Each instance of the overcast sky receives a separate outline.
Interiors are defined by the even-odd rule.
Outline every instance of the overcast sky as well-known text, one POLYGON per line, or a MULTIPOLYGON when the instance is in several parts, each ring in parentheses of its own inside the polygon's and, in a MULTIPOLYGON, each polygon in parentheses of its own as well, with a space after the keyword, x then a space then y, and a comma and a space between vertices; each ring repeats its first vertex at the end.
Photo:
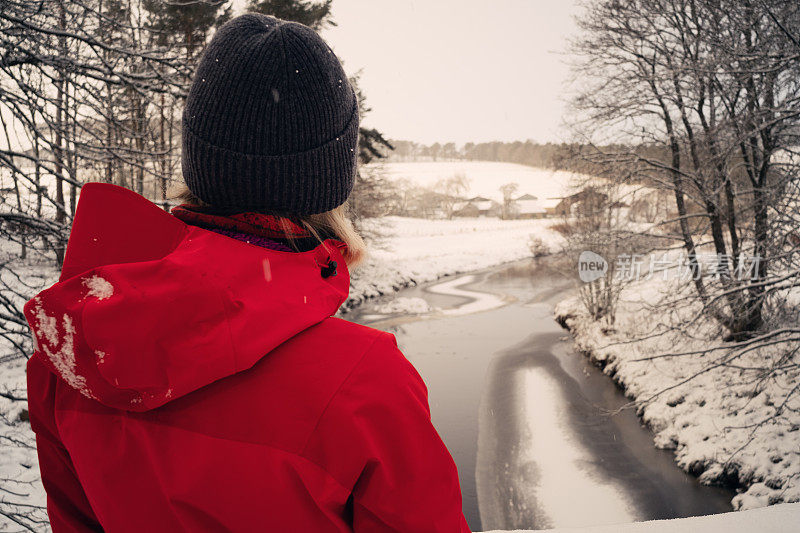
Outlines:
MULTIPOLYGON (((345 69, 351 74, 363 68, 361 85, 372 111, 363 123, 381 130, 387 137, 427 143, 452 141, 461 144, 465 142, 526 140, 558 142, 566 138, 561 126, 567 70, 564 54, 568 38, 577 32, 573 18, 577 11, 577 0, 333 0, 333 16, 337 26, 323 30, 322 34, 345 64, 345 69)), ((246 0, 234 0, 237 12, 242 12, 246 0)))
POLYGON ((351 73, 363 68, 361 85, 373 110, 364 123, 378 128, 391 138, 429 143, 504 140, 560 141, 564 135, 559 128, 563 109, 562 95, 568 70, 563 55, 567 38, 577 31, 572 18, 577 9, 573 0, 334 0, 334 18, 338 26, 324 30, 323 35, 351 73))

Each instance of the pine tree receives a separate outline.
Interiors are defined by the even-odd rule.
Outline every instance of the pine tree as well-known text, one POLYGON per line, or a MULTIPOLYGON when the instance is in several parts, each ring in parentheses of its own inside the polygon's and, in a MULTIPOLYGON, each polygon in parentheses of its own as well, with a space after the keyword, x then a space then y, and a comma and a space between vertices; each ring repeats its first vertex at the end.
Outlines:
POLYGON ((212 28, 220 25, 227 21, 231 15, 230 0, 208 0, 204 1, 190 0, 174 0, 166 3, 160 0, 144 0, 143 6, 152 16, 151 28, 159 33, 159 44, 166 44, 178 41, 185 49, 187 59, 192 60, 206 42, 208 33, 212 28))
POLYGON ((270 15, 285 20, 298 22, 319 31, 325 27, 336 25, 332 18, 332 0, 326 0, 315 2, 307 0, 249 0, 248 11, 270 15))

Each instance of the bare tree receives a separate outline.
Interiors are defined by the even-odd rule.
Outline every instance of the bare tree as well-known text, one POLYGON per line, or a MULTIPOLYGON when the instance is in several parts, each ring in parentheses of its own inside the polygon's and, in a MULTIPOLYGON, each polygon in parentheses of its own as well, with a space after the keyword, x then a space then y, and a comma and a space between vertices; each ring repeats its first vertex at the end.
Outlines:
POLYGON ((648 401, 703 374, 725 367, 735 370, 741 386, 751 387, 754 396, 769 386, 776 394, 774 414, 751 425, 754 435, 763 424, 777 423, 792 408, 798 387, 784 384, 796 382, 800 367, 797 356, 800 339, 796 301, 800 276, 797 233, 800 173, 800 51, 796 36, 800 34, 800 3, 786 0, 603 0, 586 5, 580 24, 585 33, 573 44, 581 58, 575 73, 585 82, 574 104, 577 117, 576 132, 593 148, 579 153, 611 181, 642 190, 668 192, 672 200, 668 218, 635 229, 653 251, 684 255, 689 274, 653 307, 642 309, 654 320, 643 338, 669 332, 685 339, 704 334, 705 348, 688 350, 676 344, 673 352, 654 354, 649 358, 695 358, 699 367, 688 378, 643 401, 648 401))
MULTIPOLYGON (((0 335, 0 365, 28 356, 32 349, 22 306, 32 295, 54 281, 63 256, 80 186, 87 181, 105 181, 127 186, 157 200, 158 183, 171 180, 178 155, 173 142, 176 111, 184 97, 193 65, 176 41, 163 39, 164 33, 154 27, 154 15, 138 0, 45 0, 39 1, 7 0, 0 9, 0 189, 0 335)), ((27 499, 37 479, 22 475, 0 481, 0 514, 23 530, 40 531, 47 527, 46 511, 27 499)), ((13 456, 35 456, 35 446, 24 416, 9 418, 0 416, 3 450, 16 449, 13 456)), ((25 404, 25 389, 0 392, 0 401, 25 404)), ((12 407, 11 413, 25 413, 12 407)))
POLYGON ((513 196, 519 190, 519 183, 506 183, 499 188, 503 198, 501 218, 506 219, 511 218, 515 213, 515 204, 513 196))
MULTIPOLYGON (((672 191, 677 217, 660 226, 660 231, 677 225, 677 234, 666 233, 684 248, 695 271, 694 287, 708 314, 721 322, 732 339, 753 335, 764 327, 765 286, 770 283, 770 241, 777 237, 771 231, 778 214, 770 208, 781 200, 797 170, 784 158, 795 150, 800 99, 797 50, 759 3, 688 0, 641 0, 628 2, 601 1, 590 8, 582 22, 587 37, 576 44, 576 50, 588 60, 580 71, 594 81, 576 101, 576 107, 586 114, 583 132, 593 136, 610 129, 623 130, 630 146, 656 142, 666 147, 668 158, 650 158, 630 149, 612 153, 597 151, 591 157, 616 165, 624 160, 633 171, 622 174, 651 187, 672 191), (716 270, 722 274, 710 280, 699 275, 698 248, 710 246, 719 259, 716 270), (733 275, 744 255, 760 258, 755 276, 743 280, 733 275)), ((798 17, 798 6, 787 2, 772 2, 773 10, 791 26, 798 17)))
POLYGON ((454 216, 456 205, 464 199, 462 197, 469 188, 469 180, 464 173, 458 173, 449 178, 439 180, 435 185, 434 190, 441 195, 440 200, 440 206, 445 216, 450 219, 454 216))

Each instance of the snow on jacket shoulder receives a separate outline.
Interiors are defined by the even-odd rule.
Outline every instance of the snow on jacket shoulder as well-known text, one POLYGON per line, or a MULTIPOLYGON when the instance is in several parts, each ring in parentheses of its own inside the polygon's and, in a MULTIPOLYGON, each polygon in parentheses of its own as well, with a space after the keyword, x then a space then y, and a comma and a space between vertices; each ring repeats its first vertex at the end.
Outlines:
POLYGON ((105 184, 90 184, 83 187, 59 282, 27 303, 24 309, 38 346, 28 365, 29 406, 53 531, 349 531, 467 532, 455 465, 431 423, 425 384, 397 347, 393 335, 331 317, 349 293, 349 279, 338 241, 330 240, 309 252, 289 253, 257 247, 183 223, 129 190, 105 184), (319 269, 333 259, 339 266, 336 276, 321 277, 319 269))

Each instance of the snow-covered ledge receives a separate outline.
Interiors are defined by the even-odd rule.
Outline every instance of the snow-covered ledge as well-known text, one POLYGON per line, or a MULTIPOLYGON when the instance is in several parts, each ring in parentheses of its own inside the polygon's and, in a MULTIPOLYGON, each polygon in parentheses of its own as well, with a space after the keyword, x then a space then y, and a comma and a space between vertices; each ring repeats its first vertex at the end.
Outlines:
POLYGON ((769 507, 707 516, 680 519, 652 521, 584 528, 573 528, 545 530, 552 533, 795 533, 800 532, 800 503, 774 505, 769 507))

